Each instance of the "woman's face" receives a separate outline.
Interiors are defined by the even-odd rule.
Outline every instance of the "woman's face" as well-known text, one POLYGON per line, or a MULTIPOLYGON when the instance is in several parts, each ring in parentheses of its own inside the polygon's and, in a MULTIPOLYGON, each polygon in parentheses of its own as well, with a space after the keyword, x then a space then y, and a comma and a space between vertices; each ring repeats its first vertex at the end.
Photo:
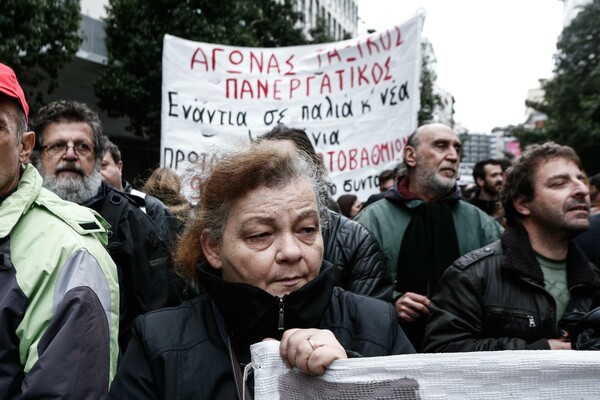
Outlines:
POLYGON ((354 218, 360 211, 362 207, 362 203, 360 200, 356 199, 350 210, 350 214, 351 218, 354 218))
POLYGON ((323 247, 316 196, 310 184, 305 179, 298 179, 281 188, 258 188, 237 199, 232 205, 224 232, 221 244, 211 244, 205 232, 202 236, 202 246, 208 261, 214 268, 222 270, 222 278, 227 281, 251 284, 279 297, 296 290, 315 278, 320 270, 323 253, 323 247))

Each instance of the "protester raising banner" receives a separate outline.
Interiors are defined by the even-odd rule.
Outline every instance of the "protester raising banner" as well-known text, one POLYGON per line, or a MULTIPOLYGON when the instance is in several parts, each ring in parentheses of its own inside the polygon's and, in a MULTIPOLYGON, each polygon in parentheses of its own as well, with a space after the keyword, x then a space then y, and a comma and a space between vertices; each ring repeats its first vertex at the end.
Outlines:
MULTIPOLYGON (((393 168, 401 159, 406 137, 416 128, 420 99, 419 88, 421 63, 420 40, 424 16, 420 13, 404 23, 387 30, 347 41, 305 46, 274 48, 248 48, 193 42, 165 34, 163 52, 161 166, 174 169, 183 174, 191 162, 207 168, 218 156, 220 149, 227 149, 239 142, 254 139, 281 123, 291 127, 305 129, 315 148, 322 156, 332 182, 332 195, 337 196, 350 191, 366 199, 375 189, 377 176, 381 170, 393 168)), ((192 201, 197 200, 202 178, 188 176, 185 190, 192 201)))

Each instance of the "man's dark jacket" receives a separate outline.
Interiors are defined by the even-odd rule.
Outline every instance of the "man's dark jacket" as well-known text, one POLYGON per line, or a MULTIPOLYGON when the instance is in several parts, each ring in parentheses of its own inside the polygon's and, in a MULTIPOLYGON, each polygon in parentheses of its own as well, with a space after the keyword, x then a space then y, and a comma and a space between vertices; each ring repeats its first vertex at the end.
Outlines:
POLYGON ((159 234, 159 230, 155 224, 138 206, 134 201, 125 194, 102 183, 97 195, 82 204, 96 211, 110 223, 108 250, 118 269, 120 289, 120 311, 119 344, 122 351, 124 351, 130 338, 132 324, 135 317, 149 311, 178 304, 179 297, 174 288, 170 273, 172 266, 168 245, 159 234))
POLYGON ((352 292, 359 294, 378 298, 387 302, 392 302, 392 282, 391 277, 385 265, 379 244, 373 235, 360 224, 332 211, 328 211, 330 223, 322 230, 324 245, 324 259, 335 266, 335 285, 352 292))
POLYGON ((414 349, 398 325, 395 310, 391 304, 349 292, 333 286, 331 266, 323 268, 318 277, 298 290, 281 298, 271 295, 256 287, 240 283, 225 282, 218 277, 212 267, 205 263, 198 269, 198 277, 207 292, 174 308, 160 310, 144 315, 135 321, 132 340, 111 388, 109 399, 237 399, 237 394, 229 355, 215 318, 215 308, 222 315, 227 332, 240 363, 250 362, 249 346, 266 338, 280 339, 283 331, 292 328, 318 328, 331 330, 350 356, 380 356, 413 353, 414 349), (283 311, 283 330, 277 329, 283 311))
POLYGON ((599 272, 585 257, 579 248, 572 242, 569 248, 567 259, 567 277, 570 299, 562 319, 557 321, 555 300, 545 288, 543 274, 524 228, 516 227, 507 229, 501 240, 467 254, 456 261, 444 274, 432 299, 431 313, 427 322, 424 348, 426 352, 445 352, 549 349, 548 340, 562 337, 561 329, 569 332, 576 321, 589 311, 593 301, 600 288, 599 272))

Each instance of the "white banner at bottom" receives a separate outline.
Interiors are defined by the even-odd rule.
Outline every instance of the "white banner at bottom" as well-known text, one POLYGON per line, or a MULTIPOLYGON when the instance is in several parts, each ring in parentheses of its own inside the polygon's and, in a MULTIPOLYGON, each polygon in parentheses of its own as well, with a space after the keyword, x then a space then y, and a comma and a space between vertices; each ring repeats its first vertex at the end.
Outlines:
POLYGON ((333 400, 409 400, 458 399, 462 400, 535 399, 600 399, 600 352, 588 351, 513 351, 406 355, 340 360, 333 363, 321 377, 312 377, 285 366, 279 354, 279 341, 266 341, 251 346, 255 385, 255 400, 333 400))

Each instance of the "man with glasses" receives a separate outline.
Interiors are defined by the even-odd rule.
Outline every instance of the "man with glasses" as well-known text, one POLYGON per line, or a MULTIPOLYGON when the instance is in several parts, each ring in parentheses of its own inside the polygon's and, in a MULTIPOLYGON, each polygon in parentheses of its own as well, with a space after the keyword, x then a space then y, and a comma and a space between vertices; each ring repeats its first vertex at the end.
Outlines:
POLYGON ((42 187, 42 179, 34 167, 27 162, 35 144, 35 134, 27 128, 28 106, 23 92, 12 69, 0 63, 0 366, 0 399, 103 399, 107 397, 109 385, 116 371, 118 352, 117 338, 118 328, 119 293, 117 268, 102 245, 107 243, 107 223, 96 212, 61 199, 42 187))
POLYGON ((178 303, 180 298, 174 289, 170 273, 172 266, 168 246, 154 222, 125 194, 115 190, 103 183, 100 171, 104 148, 101 122, 98 115, 84 103, 63 100, 53 102, 39 110, 35 124, 40 152, 37 166, 44 179, 44 186, 64 199, 89 207, 101 214, 111 225, 108 249, 119 270, 121 289, 121 315, 119 341, 122 352, 126 347, 130 334, 131 323, 136 316, 149 311, 178 303))

